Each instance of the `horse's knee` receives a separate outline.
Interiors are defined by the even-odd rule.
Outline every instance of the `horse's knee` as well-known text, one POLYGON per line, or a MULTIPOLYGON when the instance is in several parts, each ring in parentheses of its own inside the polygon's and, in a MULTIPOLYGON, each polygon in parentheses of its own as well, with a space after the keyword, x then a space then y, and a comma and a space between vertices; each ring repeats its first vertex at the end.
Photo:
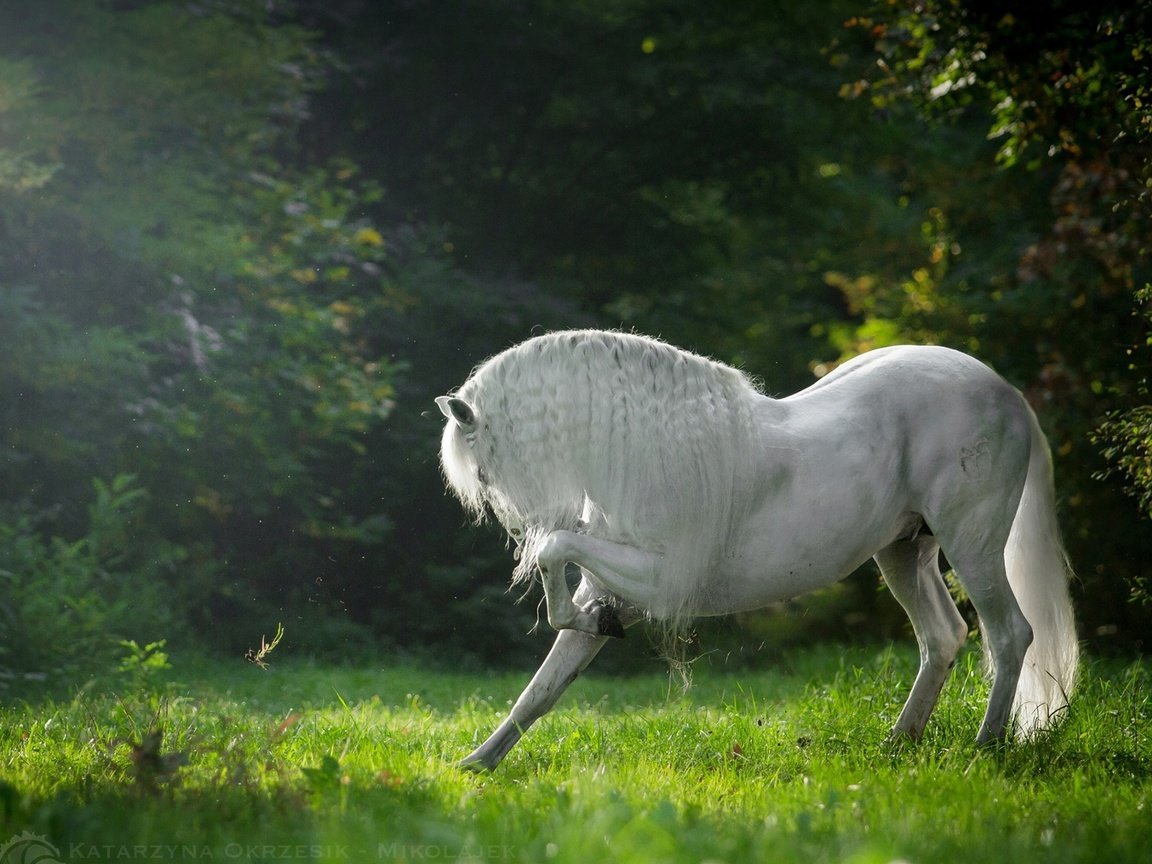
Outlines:
POLYGON ((544 572, 557 567, 563 568, 571 558, 572 553, 571 532, 559 530, 550 533, 542 540, 537 553, 537 564, 544 572))

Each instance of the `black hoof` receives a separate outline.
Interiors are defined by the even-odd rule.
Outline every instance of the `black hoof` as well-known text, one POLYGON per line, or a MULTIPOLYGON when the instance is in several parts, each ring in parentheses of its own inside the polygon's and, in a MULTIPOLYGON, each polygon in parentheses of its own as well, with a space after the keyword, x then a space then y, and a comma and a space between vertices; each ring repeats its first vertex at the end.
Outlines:
POLYGON ((596 601, 594 606, 597 617, 597 623, 599 635, 622 639, 625 635, 625 630, 615 607, 601 601, 596 601))

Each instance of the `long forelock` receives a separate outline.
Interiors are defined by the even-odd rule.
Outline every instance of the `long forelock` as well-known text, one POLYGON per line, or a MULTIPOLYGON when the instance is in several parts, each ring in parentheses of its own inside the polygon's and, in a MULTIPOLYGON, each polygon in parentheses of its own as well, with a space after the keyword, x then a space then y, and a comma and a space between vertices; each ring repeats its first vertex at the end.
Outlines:
POLYGON ((483 519, 485 512, 485 499, 483 486, 480 482, 475 459, 463 433, 455 422, 449 420, 442 433, 440 457, 442 471, 449 487, 471 515, 478 521, 483 519))

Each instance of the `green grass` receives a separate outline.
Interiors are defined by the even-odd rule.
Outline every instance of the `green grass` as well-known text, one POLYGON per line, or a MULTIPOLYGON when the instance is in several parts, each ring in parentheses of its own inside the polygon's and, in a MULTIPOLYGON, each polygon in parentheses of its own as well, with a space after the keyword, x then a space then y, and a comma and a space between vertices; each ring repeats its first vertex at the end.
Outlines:
MULTIPOLYGON (((284 661, 264 672, 248 664, 175 660, 164 681, 137 680, 142 689, 118 694, 95 685, 68 699, 10 704, 0 709, 0 844, 27 832, 53 844, 58 861, 147 860, 649 862, 1039 862, 1147 862, 1152 834, 1152 663, 1093 664, 1065 722, 1052 736, 992 752, 972 745, 986 693, 974 653, 961 660, 923 742, 892 747, 883 742, 915 670, 915 652, 904 645, 894 650, 824 648, 787 655, 767 668, 738 674, 697 664, 694 688, 684 694, 661 673, 624 679, 592 675, 576 682, 557 710, 537 724, 494 775, 472 776, 452 766, 495 727, 529 675, 478 676, 430 671, 416 667, 340 668, 284 661)), ((16 843, 0 861, 15 861, 16 843)))

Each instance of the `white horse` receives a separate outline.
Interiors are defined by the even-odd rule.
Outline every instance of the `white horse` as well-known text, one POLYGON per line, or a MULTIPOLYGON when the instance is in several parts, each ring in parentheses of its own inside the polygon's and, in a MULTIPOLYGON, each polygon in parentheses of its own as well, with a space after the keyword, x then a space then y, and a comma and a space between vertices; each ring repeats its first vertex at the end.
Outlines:
POLYGON ((942 548, 981 619, 994 680, 977 742, 999 741, 1013 729, 1023 737, 1050 727, 1065 709, 1076 678, 1078 647, 1068 589, 1071 572, 1058 533, 1049 449, 1034 415, 1020 393, 979 361, 942 347, 895 347, 865 353, 794 396, 769 399, 741 371, 643 336, 582 329, 529 339, 481 364, 455 394, 436 399, 447 419, 440 459, 448 486, 479 519, 490 510, 517 544, 516 581, 541 577, 549 622, 559 633, 552 650, 501 726, 461 764, 476 770, 493 769, 532 723, 547 712, 610 636, 646 616, 676 629, 690 618, 751 610, 834 583, 874 556, 887 584, 910 618, 920 649, 920 669, 891 734, 919 738, 968 630, 937 567, 942 548), (568 562, 580 566, 583 580, 572 594, 564 578, 568 562))

